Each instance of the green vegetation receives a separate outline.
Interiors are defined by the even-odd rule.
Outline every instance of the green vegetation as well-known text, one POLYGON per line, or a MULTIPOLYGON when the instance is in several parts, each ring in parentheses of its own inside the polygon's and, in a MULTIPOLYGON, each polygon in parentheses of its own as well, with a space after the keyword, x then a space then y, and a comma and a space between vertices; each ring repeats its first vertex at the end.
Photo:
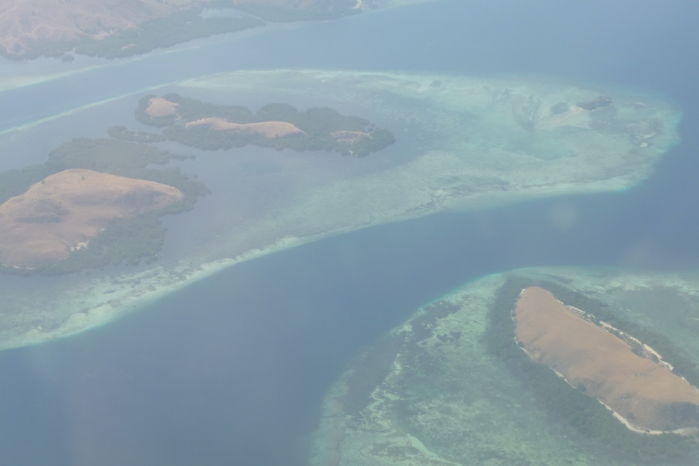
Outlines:
POLYGON ((10 170, 0 173, 0 204, 12 197, 23 193, 33 184, 54 173, 49 167, 45 165, 34 165, 22 169, 10 170))
POLYGON ((153 96, 145 96, 139 103, 135 117, 142 123, 164 129, 164 135, 170 139, 185 145, 205 150, 231 149, 251 144, 280 149, 290 149, 300 151, 330 151, 360 157, 376 152, 392 144, 396 140, 390 131, 377 127, 367 120, 354 116, 345 116, 330 108, 311 108, 305 111, 300 111, 290 105, 279 103, 266 104, 256 112, 241 106, 221 106, 183 97, 177 94, 167 94, 164 98, 178 104, 177 114, 159 117, 150 117, 146 111, 149 101, 153 96), (232 123, 245 124, 274 121, 290 123, 304 132, 275 138, 245 131, 216 129, 204 124, 185 126, 189 122, 200 120, 206 118, 220 118, 232 123))
POLYGON ((148 144, 163 142, 167 140, 165 136, 158 134, 140 131, 133 131, 124 126, 113 126, 108 129, 108 133, 110 137, 124 141, 148 144))
MULTIPOLYGON (((608 461, 629 464, 651 465, 660 464, 696 464, 696 459, 699 455, 699 444, 693 439, 671 434, 648 436, 632 432, 615 419, 597 400, 571 387, 546 366, 532 361, 519 347, 513 338, 515 326, 511 313, 522 289, 531 286, 540 286, 546 288, 565 303, 583 309, 612 324, 611 313, 605 305, 557 284, 520 277, 511 277, 500 290, 490 313, 489 324, 483 340, 489 352, 503 362, 511 373, 532 391, 541 409, 545 411, 560 435, 576 438, 585 451, 596 452, 608 461)), ((650 330, 641 333, 624 322, 615 321, 613 325, 643 340, 652 336, 650 330)), ((679 352, 674 348, 666 346, 661 353, 668 361, 677 360, 679 352)), ((681 375, 688 375, 678 370, 681 375)))
POLYGON ((66 260, 41 268, 40 273, 48 274, 67 273, 119 264, 130 265, 136 265, 142 262, 149 262, 155 259, 165 240, 166 230, 159 219, 165 212, 156 212, 113 222, 106 230, 90 241, 89 247, 72 253, 66 260))
POLYGON ((149 145, 109 139, 93 139, 81 138, 72 140, 63 144, 51 152, 46 163, 55 172, 69 168, 82 168, 111 173, 111 174, 134 177, 149 165, 154 164, 164 164, 173 159, 180 157, 158 149, 149 145))
POLYGON ((73 168, 83 168, 123 176, 153 181, 176 187, 185 194, 182 200, 163 209, 131 218, 114 221, 106 230, 92 240, 89 247, 75 252, 67 260, 42 268, 28 270, 0 267, 0 271, 26 274, 43 273, 63 273, 116 264, 135 264, 141 261, 154 259, 161 248, 165 235, 165 228, 159 220, 163 215, 179 213, 191 209, 199 197, 209 192, 201 182, 186 175, 177 168, 171 167, 155 169, 149 166, 183 158, 145 144, 106 139, 75 139, 62 145, 50 153, 47 161, 41 165, 0 173, 0 203, 27 190, 31 185, 54 173, 73 168))
POLYGON ((201 13, 201 8, 195 8, 183 12, 145 22, 137 27, 119 31, 114 34, 102 39, 87 38, 68 41, 43 41, 35 43, 30 53, 26 54, 21 58, 37 58, 41 56, 61 56, 67 52, 73 51, 78 54, 108 58, 117 58, 131 56, 148 52, 158 48, 166 48, 183 42, 218 34, 235 32, 263 25, 264 21, 251 17, 230 17, 202 18, 201 13))

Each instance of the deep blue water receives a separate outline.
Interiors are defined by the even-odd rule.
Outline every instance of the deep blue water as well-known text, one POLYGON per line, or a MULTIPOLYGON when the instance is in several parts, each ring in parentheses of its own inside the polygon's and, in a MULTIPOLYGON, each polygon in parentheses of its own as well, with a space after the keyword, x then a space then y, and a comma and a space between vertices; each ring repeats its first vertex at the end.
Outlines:
POLYGON ((147 310, 82 335, 51 344, 0 353, 0 466, 302 465, 307 439, 315 424, 323 392, 355 352, 407 317, 416 307, 471 278, 515 267, 542 265, 614 265, 664 269, 687 269, 699 266, 698 161, 699 154, 696 32, 699 4, 678 0, 660 2, 634 0, 570 2, 550 0, 527 4, 518 0, 483 2, 456 0, 332 22, 277 29, 237 40, 203 40, 201 49, 184 49, 6 93, 0 93, 0 126, 6 127, 97 100, 194 75, 252 67, 301 66, 486 73, 555 75, 583 83, 595 81, 629 87, 646 87, 674 98, 686 113, 682 128, 683 143, 672 151, 647 183, 624 193, 551 199, 469 214, 447 214, 355 232, 240 265, 160 301, 147 310), (556 228, 552 215, 563 209, 577 216, 573 229, 556 228))

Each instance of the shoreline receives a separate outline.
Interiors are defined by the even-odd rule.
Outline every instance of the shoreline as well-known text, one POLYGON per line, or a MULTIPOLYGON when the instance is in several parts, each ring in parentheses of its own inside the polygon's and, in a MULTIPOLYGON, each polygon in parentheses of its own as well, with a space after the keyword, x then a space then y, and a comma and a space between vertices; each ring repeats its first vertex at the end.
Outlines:
MULTIPOLYGON (((595 397, 595 400, 601 404, 606 409, 621 423, 630 430, 636 433, 647 435, 656 435, 673 434, 687 436, 691 435, 699 431, 697 428, 682 428, 671 430, 660 430, 646 429, 636 425, 599 399, 595 397)), ((577 390, 563 374, 548 366, 547 367, 568 385, 572 390, 577 390)), ((515 336, 514 340, 518 347, 533 361, 535 360, 529 351, 528 351, 522 346, 515 336)))
POLYGON ((43 332, 43 328, 39 326, 13 338, 4 337, 0 345, 0 351, 50 343, 57 340, 73 336, 107 324, 141 310, 154 302, 195 283, 242 263, 287 249, 305 244, 312 241, 293 237, 286 237, 266 247, 252 249, 235 257, 208 262, 198 265, 182 265, 165 270, 162 266, 128 275, 109 277, 108 282, 100 282, 95 288, 108 288, 94 294, 98 296, 99 303, 71 314, 61 326, 49 332, 43 332), (134 281, 142 285, 138 288, 125 286, 120 295, 114 288, 114 281, 127 280, 127 285, 134 281), (181 278, 174 282, 170 279, 177 276, 181 278))

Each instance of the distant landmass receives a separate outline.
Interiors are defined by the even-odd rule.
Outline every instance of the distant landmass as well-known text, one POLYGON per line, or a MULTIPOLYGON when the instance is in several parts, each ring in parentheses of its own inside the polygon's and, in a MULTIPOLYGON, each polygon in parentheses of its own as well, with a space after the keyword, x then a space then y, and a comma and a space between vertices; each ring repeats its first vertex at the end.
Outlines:
POLYGON ((225 32, 233 32, 262 25, 267 21, 285 21, 333 18, 360 12, 365 2, 354 0, 71 0, 17 0, 0 4, 0 52, 9 58, 32 58, 40 56, 59 56, 68 52, 109 58, 127 56, 146 52, 159 47, 166 47, 189 40, 225 32), (239 14, 203 15, 206 8, 238 10, 239 14))

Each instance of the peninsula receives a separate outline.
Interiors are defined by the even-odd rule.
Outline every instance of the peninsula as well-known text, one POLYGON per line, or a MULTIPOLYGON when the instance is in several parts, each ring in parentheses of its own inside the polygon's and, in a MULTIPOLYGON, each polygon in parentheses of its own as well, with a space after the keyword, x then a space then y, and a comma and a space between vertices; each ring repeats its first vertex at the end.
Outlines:
POLYGON ((233 32, 264 25, 266 21, 325 19, 359 12, 355 0, 71 0, 17 0, 0 4, 0 53, 11 58, 33 58, 41 56, 59 56, 68 52, 109 58, 133 55, 190 40, 220 33, 233 32), (205 8, 221 8, 236 9, 241 14, 207 16, 202 14, 205 8))

